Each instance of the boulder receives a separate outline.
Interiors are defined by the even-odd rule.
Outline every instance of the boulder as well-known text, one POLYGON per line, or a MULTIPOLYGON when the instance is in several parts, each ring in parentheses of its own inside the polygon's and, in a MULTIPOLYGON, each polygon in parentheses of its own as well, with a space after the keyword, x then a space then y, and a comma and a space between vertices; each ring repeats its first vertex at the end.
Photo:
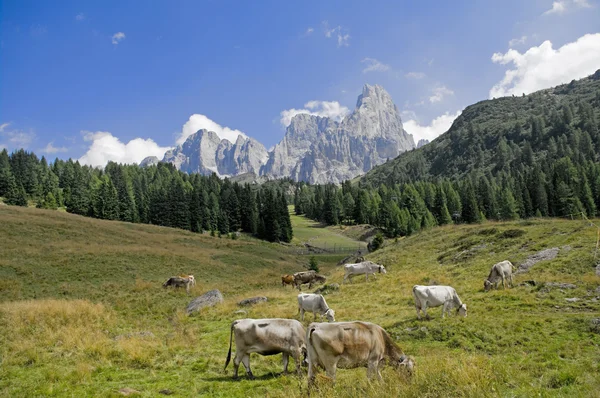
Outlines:
POLYGON ((201 310, 202 308, 214 306, 224 301, 223 296, 219 290, 214 289, 196 298, 189 303, 185 311, 189 314, 201 310))
POLYGON ((557 246, 552 248, 543 250, 539 252, 529 256, 524 262, 520 264, 516 273, 520 273, 527 272, 534 265, 541 261, 550 260, 554 259, 558 254, 560 250, 557 246))
POLYGON ((569 283, 550 282, 546 282, 544 285, 544 287, 556 288, 563 289, 575 289, 576 287, 576 285, 569 283))
POLYGON ((244 299, 239 302, 238 303, 239 306, 243 306, 254 305, 262 302, 266 302, 268 301, 267 297, 263 296, 258 296, 256 297, 255 297, 244 299))
POLYGON ((340 287, 341 286, 337 283, 334 283, 330 284, 326 284, 319 288, 314 291, 315 294, 320 294, 325 295, 330 293, 334 291, 338 291, 340 287))
POLYGON ((600 334, 600 318, 595 318, 590 321, 590 329, 592 332, 600 334))

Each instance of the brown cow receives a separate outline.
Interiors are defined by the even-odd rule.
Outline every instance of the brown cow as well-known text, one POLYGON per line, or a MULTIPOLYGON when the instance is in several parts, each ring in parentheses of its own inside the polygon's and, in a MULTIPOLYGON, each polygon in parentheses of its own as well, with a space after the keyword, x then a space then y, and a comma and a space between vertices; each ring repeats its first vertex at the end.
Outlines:
POLYGON ((282 286, 285 287, 285 285, 292 285, 294 281, 294 277, 293 275, 285 274, 284 276, 283 274, 281 278, 282 282, 282 286))
POLYGON ((353 321, 353 322, 321 323, 311 323, 308 328, 306 341, 308 354, 308 384, 309 388, 314 384, 317 366, 323 367, 329 377, 335 381, 337 367, 344 368, 367 367, 367 375, 370 379, 374 375, 381 379, 380 369, 383 365, 385 360, 397 369, 404 369, 411 375, 415 366, 413 358, 405 355, 384 329, 373 323, 353 321))
POLYGON ((294 285, 301 291, 301 284, 309 284, 309 289, 312 288, 312 285, 318 283, 324 283, 327 279, 323 276, 318 274, 313 269, 309 271, 304 271, 293 274, 294 280, 294 285))
POLYGON ((196 282, 193 275, 187 275, 183 277, 181 276, 175 276, 170 278, 163 284, 163 288, 167 288, 169 286, 173 286, 174 288, 185 287, 187 292, 189 293, 190 287, 195 286, 196 282))

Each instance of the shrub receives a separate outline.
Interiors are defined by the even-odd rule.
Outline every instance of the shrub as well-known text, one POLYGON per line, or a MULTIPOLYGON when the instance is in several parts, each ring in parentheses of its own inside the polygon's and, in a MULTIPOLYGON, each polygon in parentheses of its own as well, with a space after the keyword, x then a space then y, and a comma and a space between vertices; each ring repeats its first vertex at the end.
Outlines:
POLYGON ((372 241, 370 245, 370 249, 371 251, 375 251, 382 247, 384 242, 384 238, 382 234, 381 233, 377 233, 377 234, 372 241))
POLYGON ((309 270, 313 270, 317 272, 319 272, 318 262, 317 261, 316 257, 312 256, 311 255, 309 262, 309 270))

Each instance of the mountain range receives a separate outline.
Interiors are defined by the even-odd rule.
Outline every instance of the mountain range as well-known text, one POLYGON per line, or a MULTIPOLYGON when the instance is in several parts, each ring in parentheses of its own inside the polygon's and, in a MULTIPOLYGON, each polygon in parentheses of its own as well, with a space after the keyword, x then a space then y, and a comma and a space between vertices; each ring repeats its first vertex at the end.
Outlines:
MULTIPOLYGON (((344 181, 366 173, 374 167, 396 157, 400 154, 416 147, 413 137, 404 130, 399 112, 388 93, 380 86, 366 84, 359 96, 355 109, 340 122, 331 118, 306 114, 299 114, 293 117, 282 140, 270 152, 256 140, 239 135, 235 143, 220 138, 216 133, 203 129, 189 136, 183 144, 165 153, 162 161, 174 164, 176 168, 187 173, 215 174, 229 177, 248 174, 268 179, 289 177, 295 181, 305 181, 313 184, 334 183, 339 184, 344 181)), ((155 157, 148 157, 139 164, 145 166, 158 163, 159 159, 155 157)))

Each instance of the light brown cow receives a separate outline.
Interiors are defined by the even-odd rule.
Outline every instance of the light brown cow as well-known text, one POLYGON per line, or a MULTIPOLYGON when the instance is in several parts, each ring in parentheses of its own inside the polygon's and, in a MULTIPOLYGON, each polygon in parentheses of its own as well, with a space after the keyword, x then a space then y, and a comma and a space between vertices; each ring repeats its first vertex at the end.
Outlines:
POLYGON ((250 368, 250 353, 257 353, 261 355, 272 355, 282 353, 283 359, 284 373, 287 373, 288 363, 290 354, 294 359, 298 375, 301 375, 301 355, 306 356, 305 329, 299 321, 292 319, 243 319, 234 321, 231 326, 230 344, 225 366, 226 370, 231 358, 232 335, 235 335, 236 353, 234 360, 234 379, 238 376, 239 363, 243 364, 250 379, 254 378, 250 368))
POLYGON ((323 283, 327 280, 325 277, 316 273, 313 269, 309 271, 304 271, 293 274, 294 282, 294 286, 301 290, 301 284, 309 284, 309 289, 312 288, 312 284, 323 283))
POLYGON ((493 266, 488 277, 484 282, 484 290, 489 291, 492 287, 497 288, 498 283, 502 281, 503 288, 506 289, 506 281, 508 280, 509 287, 513 287, 513 283, 512 278, 514 265, 510 261, 506 260, 498 263, 493 266))
POLYGON ((293 275, 285 274, 284 276, 283 274, 281 278, 282 282, 282 286, 285 287, 285 285, 292 285, 294 281, 294 277, 293 275))
POLYGON ((196 286, 196 281, 193 275, 186 275, 184 276, 175 276, 168 279, 167 281, 163 283, 163 288, 167 288, 169 286, 173 286, 174 288, 185 287, 187 292, 189 293, 191 287, 196 286))
POLYGON ((309 389, 314 383, 317 366, 324 368, 328 377, 335 380, 337 367, 344 368, 367 367, 367 375, 370 379, 374 375, 381 379, 380 369, 383 365, 385 360, 391 365, 398 369, 403 369, 411 375, 415 366, 413 358, 405 355, 383 328, 373 323, 353 321, 355 322, 321 323, 311 323, 307 329, 308 373, 308 383, 309 389))

